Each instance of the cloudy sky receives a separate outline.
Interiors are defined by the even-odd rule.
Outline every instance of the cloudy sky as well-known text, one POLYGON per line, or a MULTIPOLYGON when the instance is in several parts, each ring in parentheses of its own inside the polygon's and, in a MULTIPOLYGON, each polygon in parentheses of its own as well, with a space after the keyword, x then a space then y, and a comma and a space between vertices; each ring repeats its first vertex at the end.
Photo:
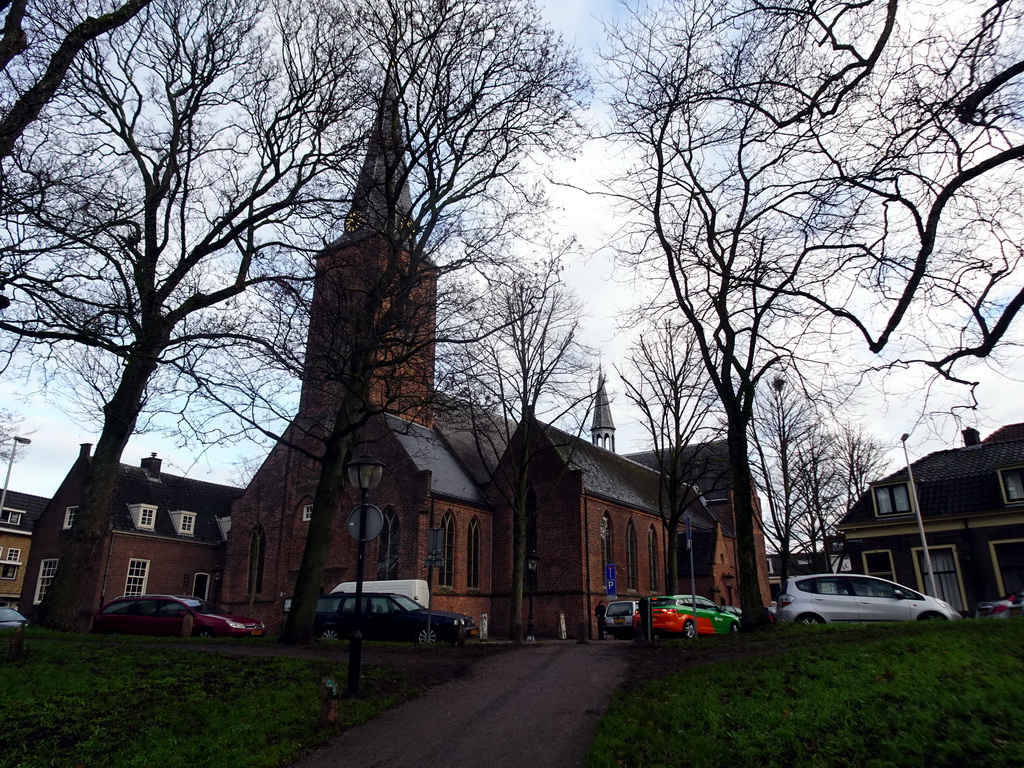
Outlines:
MULTIPOLYGON (((552 173, 582 192, 564 186, 553 194, 558 207, 552 220, 556 230, 579 239, 581 257, 566 270, 566 279, 588 306, 585 341, 601 353, 602 366, 612 376, 611 387, 619 453, 642 449, 644 434, 626 403, 613 372, 628 348, 630 336, 621 329, 618 320, 630 303, 635 290, 628 271, 616 265, 609 244, 614 232, 614 217, 610 216, 599 194, 600 182, 615 162, 600 143, 594 141, 574 160, 552 169, 552 173)), ((861 392, 863 424, 882 442, 892 446, 891 460, 894 467, 903 461, 898 437, 905 432, 913 434, 908 443, 912 458, 931 451, 959 445, 962 426, 977 426, 984 437, 1000 424, 1024 421, 1024 399, 1021 386, 1024 370, 1019 361, 1008 363, 991 361, 976 367, 971 375, 983 382, 978 391, 980 409, 959 422, 948 414, 953 406, 966 402, 963 392, 952 390, 938 392, 925 407, 924 378, 917 372, 867 383, 861 392), (923 419, 924 410, 937 411, 939 415, 923 419)), ((32 446, 19 448, 23 457, 15 464, 10 483, 11 489, 43 496, 51 496, 77 456, 80 443, 94 443, 97 435, 91 428, 78 425, 37 393, 26 390, 24 385, 0 381, 0 403, 25 417, 19 433, 32 438, 32 446)), ((214 482, 237 482, 235 464, 240 456, 262 456, 264 451, 253 446, 211 448, 204 451, 177 446, 174 440, 153 434, 132 439, 121 460, 134 465, 154 451, 163 458, 165 471, 214 482)), ((621 11, 617 0, 541 0, 540 4, 551 24, 590 59, 603 36, 602 23, 621 11)), ((600 120, 599 107, 595 107, 593 119, 600 120)))

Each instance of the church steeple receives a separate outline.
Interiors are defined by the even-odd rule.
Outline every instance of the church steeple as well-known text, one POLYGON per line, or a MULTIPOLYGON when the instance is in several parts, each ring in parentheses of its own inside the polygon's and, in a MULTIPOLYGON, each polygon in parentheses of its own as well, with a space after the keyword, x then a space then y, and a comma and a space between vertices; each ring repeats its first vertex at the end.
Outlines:
POLYGON ((346 238, 351 241, 371 234, 387 236, 397 234, 401 240, 412 226, 412 204, 408 181, 408 167, 406 161, 406 149, 399 108, 399 99, 392 74, 389 70, 375 121, 368 134, 367 153, 354 190, 350 209, 345 220, 346 238))
POLYGON ((614 437, 615 429, 611 413, 610 402, 605 389, 605 378, 602 371, 599 375, 597 391, 595 395, 594 413, 591 428, 592 444, 615 453, 615 442, 614 437))
POLYGON ((367 135, 367 148, 345 221, 345 233, 318 254, 299 412, 311 421, 328 423, 345 391, 366 389, 366 407, 426 424, 433 419, 428 406, 433 389, 435 354, 437 269, 414 247, 408 163, 398 97, 392 74, 388 73, 374 123, 367 135))

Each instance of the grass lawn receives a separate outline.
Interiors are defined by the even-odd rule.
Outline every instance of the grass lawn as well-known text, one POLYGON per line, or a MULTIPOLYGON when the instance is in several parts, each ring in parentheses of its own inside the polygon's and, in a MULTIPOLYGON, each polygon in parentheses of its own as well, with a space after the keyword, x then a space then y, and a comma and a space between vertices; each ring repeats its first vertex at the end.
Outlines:
MULTIPOLYGON (((785 646, 783 653, 714 664, 675 673, 616 696, 601 723, 586 764, 592 768, 632 766, 772 766, 881 768, 891 766, 1024 766, 1024 619, 844 626, 783 626, 762 635, 761 643, 785 646)), ((655 653, 687 653, 686 646, 675 640, 655 653)), ((707 638, 725 644, 754 642, 754 637, 707 638)))
MULTIPOLYGON (((215 766, 275 767, 288 764, 307 750, 336 736, 342 727, 361 722, 423 690, 391 669, 363 666, 360 700, 340 700, 338 729, 319 730, 321 678, 332 675, 344 692, 347 672, 347 644, 340 644, 335 660, 301 660, 280 657, 215 655, 177 647, 177 643, 151 645, 153 638, 119 638, 120 642, 29 628, 23 658, 5 661, 11 631, 0 632, 0 767, 165 768, 215 766)), ((198 642, 235 643, 239 640, 198 642)))

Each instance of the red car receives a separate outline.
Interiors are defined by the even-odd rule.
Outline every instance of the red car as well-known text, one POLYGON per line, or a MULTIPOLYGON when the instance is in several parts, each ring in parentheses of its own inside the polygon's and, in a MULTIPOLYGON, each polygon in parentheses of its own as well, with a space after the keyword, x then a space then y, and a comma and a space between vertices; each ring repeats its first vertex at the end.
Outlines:
POLYGON ((198 637, 227 637, 260 636, 266 633, 264 624, 259 620, 232 614, 213 604, 196 597, 165 595, 143 595, 130 597, 121 597, 108 602, 93 619, 91 632, 102 634, 122 634, 180 636, 185 616, 191 614, 193 622, 192 635, 198 637))

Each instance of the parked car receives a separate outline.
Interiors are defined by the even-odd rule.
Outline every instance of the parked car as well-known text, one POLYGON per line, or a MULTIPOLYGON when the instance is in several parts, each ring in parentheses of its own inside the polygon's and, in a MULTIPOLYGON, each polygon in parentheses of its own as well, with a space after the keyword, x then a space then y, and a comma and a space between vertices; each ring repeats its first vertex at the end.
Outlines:
POLYGON ((779 593, 777 617, 781 621, 792 621, 810 624, 843 621, 893 621, 919 619, 960 619, 960 613, 945 601, 922 594, 908 587, 881 578, 864 575, 830 573, 805 575, 788 579, 779 593))
MULTIPOLYGON (((472 616, 436 610, 430 611, 430 635, 427 631, 428 610, 407 596, 394 593, 363 593, 360 631, 364 639, 404 641, 432 642, 437 639, 453 642, 457 641, 459 624, 465 627, 467 638, 479 637, 479 631, 472 616)), ((350 593, 333 593, 319 596, 313 634, 324 639, 337 639, 349 637, 354 627, 355 611, 355 595, 350 593)))
POLYGON ((93 619, 91 632, 102 634, 123 634, 180 636, 185 616, 191 614, 193 622, 192 635, 198 637, 228 637, 261 636, 265 633, 265 625, 259 620, 233 614, 218 606, 196 597, 167 595, 143 595, 128 597, 122 597, 109 601, 93 619))
POLYGON ((15 628, 23 624, 27 624, 28 620, 16 610, 6 607, 0 607, 0 629, 15 628))
POLYGON ((983 602, 979 603, 975 613, 975 617, 1002 618, 1016 617, 1024 615, 1024 594, 1009 594, 999 600, 983 602))
POLYGON ((638 601, 625 600, 627 601, 613 601, 608 604, 605 614, 605 632, 617 639, 630 639, 635 636, 634 623, 634 615, 638 609, 638 601))
MULTIPOLYGON (((740 631, 740 619, 734 614, 710 600, 699 596, 682 595, 656 597, 651 599, 652 623, 652 630, 656 635, 692 638, 699 634, 706 635, 720 634, 740 631), (694 619, 694 604, 696 600, 696 623, 694 619)), ((640 617, 638 612, 634 618, 634 628, 639 627, 640 617)))

